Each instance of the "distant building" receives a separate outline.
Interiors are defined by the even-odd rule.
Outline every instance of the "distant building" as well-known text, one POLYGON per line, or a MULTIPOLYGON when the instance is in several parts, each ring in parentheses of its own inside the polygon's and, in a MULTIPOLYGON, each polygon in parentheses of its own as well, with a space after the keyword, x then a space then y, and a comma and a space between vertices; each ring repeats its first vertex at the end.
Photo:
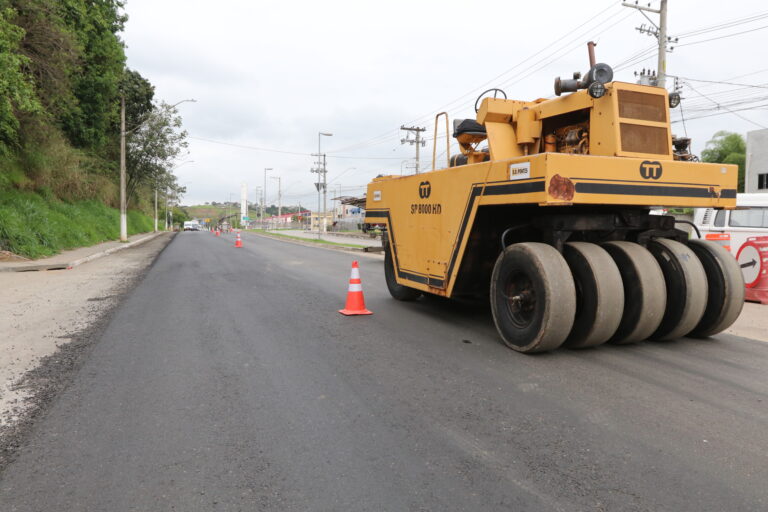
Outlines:
POLYGON ((298 227, 306 223, 306 219, 310 216, 310 211, 299 211, 301 212, 288 213, 277 216, 277 215, 265 218, 266 225, 273 227, 298 227))
POLYGON ((746 164, 745 177, 745 192, 749 193, 764 192, 768 192, 768 129, 747 132, 746 164))

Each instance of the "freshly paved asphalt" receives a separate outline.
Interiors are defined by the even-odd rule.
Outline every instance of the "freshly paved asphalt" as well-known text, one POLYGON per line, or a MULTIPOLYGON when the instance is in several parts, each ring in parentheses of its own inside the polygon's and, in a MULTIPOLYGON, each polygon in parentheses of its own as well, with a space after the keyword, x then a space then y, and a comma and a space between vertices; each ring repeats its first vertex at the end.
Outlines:
POLYGON ((0 511, 305 510, 309 511, 602 510, 738 511, 768 509, 768 344, 734 337, 560 351, 534 356, 520 355, 500 346, 486 305, 428 298, 411 304, 392 301, 385 289, 381 257, 360 256, 364 292, 372 317, 345 317, 336 313, 343 305, 353 255, 245 235, 243 249, 232 248, 232 236, 216 238, 207 233, 183 233, 177 236, 114 316, 77 377, 35 429, 29 443, 0 479, 0 511))

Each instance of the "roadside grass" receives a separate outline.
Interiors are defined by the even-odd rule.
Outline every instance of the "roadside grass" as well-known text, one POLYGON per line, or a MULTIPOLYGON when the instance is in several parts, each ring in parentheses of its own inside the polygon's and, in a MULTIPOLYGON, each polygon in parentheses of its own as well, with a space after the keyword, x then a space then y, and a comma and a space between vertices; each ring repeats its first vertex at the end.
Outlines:
MULTIPOLYGON (((38 258, 53 255, 63 250, 92 245, 119 238, 119 213, 117 209, 111 208, 96 200, 66 202, 30 192, 11 189, 0 191, 0 250, 5 250, 30 258, 38 258)), ((153 220, 148 216, 136 211, 128 211, 128 230, 131 234, 153 231, 153 220)))
POLYGON ((282 234, 264 230, 262 229, 250 229, 243 232, 251 232, 271 236, 318 244, 321 245, 327 245, 354 248, 364 249, 368 246, 363 245, 343 243, 333 242, 325 240, 305 238, 282 234))

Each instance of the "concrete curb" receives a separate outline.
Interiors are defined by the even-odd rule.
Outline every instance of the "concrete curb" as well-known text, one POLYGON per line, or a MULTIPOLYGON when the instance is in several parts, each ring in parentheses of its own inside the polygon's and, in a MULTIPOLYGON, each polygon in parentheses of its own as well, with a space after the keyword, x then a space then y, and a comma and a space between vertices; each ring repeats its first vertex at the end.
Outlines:
POLYGON ((257 236, 263 237, 310 247, 320 248, 344 252, 372 254, 376 254, 376 251, 368 251, 362 248, 346 247, 313 242, 310 240, 302 241, 278 235, 272 235, 268 233, 264 233, 246 232, 248 233, 257 236))
POLYGON ((159 236, 165 232, 157 232, 137 240, 108 249, 74 261, 69 263, 66 268, 71 269, 84 263, 86 263, 114 253, 126 249, 140 245, 159 236))
POLYGON ((77 266, 109 255, 119 251, 140 245, 161 235, 166 232, 157 232, 141 238, 137 240, 95 253, 83 258, 78 259, 68 263, 44 264, 35 264, 5 268, 0 268, 0 272, 23 272, 34 271, 55 270, 72 269, 77 266))

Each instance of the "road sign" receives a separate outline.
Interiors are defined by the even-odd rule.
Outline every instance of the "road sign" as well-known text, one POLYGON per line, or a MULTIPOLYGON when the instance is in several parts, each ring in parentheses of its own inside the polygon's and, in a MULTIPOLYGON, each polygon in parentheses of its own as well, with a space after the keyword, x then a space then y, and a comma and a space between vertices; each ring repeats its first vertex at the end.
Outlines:
POLYGON ((250 220, 249 216, 243 216, 241 220, 244 221, 248 221, 250 220))

